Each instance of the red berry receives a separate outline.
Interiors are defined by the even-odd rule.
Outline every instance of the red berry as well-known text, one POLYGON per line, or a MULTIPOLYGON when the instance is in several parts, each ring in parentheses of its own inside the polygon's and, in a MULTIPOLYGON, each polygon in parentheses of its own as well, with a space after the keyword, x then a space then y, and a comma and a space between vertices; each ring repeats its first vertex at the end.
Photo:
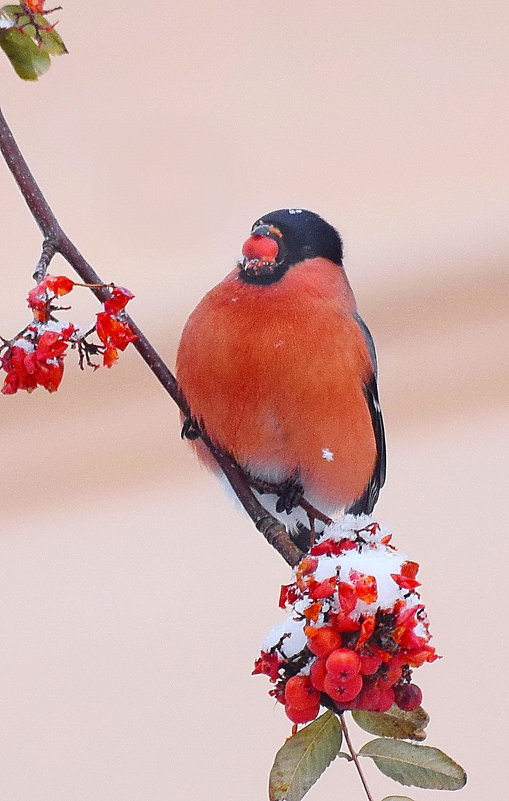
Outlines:
POLYGON ((313 720, 317 715, 319 708, 319 703, 312 706, 303 708, 297 708, 287 704, 285 707, 286 714, 291 721, 295 723, 304 723, 313 720))
POLYGON ((361 661, 360 672, 364 675, 371 675, 375 674, 382 663, 381 658, 375 655, 365 655, 360 657, 361 661))
POLYGON ((321 692, 324 690, 324 681, 327 674, 326 665, 325 660, 321 659, 317 659, 313 664, 311 668, 310 675, 311 683, 315 689, 321 692))
POLYGON ((327 673, 336 680, 346 681, 359 673, 361 665, 361 660, 358 654, 353 650, 345 648, 341 648, 333 651, 326 660, 327 673))
POLYGON ((355 708, 359 710, 373 711, 377 711, 380 698, 380 691, 376 683, 365 685, 355 700, 355 708))
POLYGON ((358 695, 362 688, 362 677, 358 674, 351 677, 347 680, 342 680, 338 677, 327 674, 324 683, 324 691, 334 700, 343 704, 352 700, 358 695))
POLYGON ((286 682, 285 689, 285 702, 295 708, 300 709, 312 706, 317 704, 319 700, 319 693, 312 685, 309 676, 293 676, 286 682))
POLYGON ((310 586, 309 593, 310 598, 315 599, 313 600, 327 598, 334 594, 336 588, 337 580, 336 576, 332 577, 320 582, 315 582, 310 586))
POLYGON ((308 638, 308 646, 312 653, 321 658, 326 658, 336 649, 340 648, 341 644, 341 636, 336 630, 328 626, 324 626, 318 629, 307 625, 305 632, 308 638))
POLYGON ((355 620, 342 612, 335 613, 331 613, 329 619, 333 624, 336 629, 340 632, 348 632, 357 631, 360 627, 359 621, 355 620))
POLYGON ((419 687, 412 683, 399 685, 394 688, 395 697, 395 701, 399 708, 406 711, 411 711, 419 707, 422 701, 422 693, 419 687))
POLYGON ((388 685, 392 685, 399 681, 402 675, 402 668, 406 661, 406 657, 404 657, 400 654, 395 655, 389 661, 385 663, 385 670, 383 674, 384 678, 388 685))
POLYGON ((242 249, 242 253, 248 260, 261 260, 272 263, 276 260, 279 251, 279 247, 276 241, 270 237, 256 234, 250 237, 244 244, 242 249))
POLYGON ((384 712, 388 711, 395 701, 395 694, 392 687, 384 681, 379 680, 377 684, 379 691, 379 697, 376 709, 374 711, 384 712))

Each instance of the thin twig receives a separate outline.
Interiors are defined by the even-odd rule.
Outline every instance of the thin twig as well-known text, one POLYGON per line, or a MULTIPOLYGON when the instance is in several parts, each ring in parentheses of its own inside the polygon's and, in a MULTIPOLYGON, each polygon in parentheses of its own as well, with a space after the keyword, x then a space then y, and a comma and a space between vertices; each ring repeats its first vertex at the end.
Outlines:
POLYGON ((342 711, 339 716, 341 726, 347 745, 348 749, 356 768, 367 797, 368 801, 374 801, 359 761, 358 756, 353 746, 344 716, 342 711))
MULTIPOLYGON (((28 206, 44 237, 45 242, 52 243, 55 252, 60 253, 85 283, 99 285, 90 289, 102 303, 111 295, 101 279, 64 232, 36 182, 0 110, 0 150, 28 206)), ((221 467, 238 498, 257 528, 290 566, 296 566, 304 553, 293 541, 284 526, 268 513, 252 492, 241 469, 229 455, 222 452, 202 432, 202 439, 221 467)), ((185 416, 189 416, 189 407, 178 386, 176 379, 152 345, 132 319, 126 314, 124 318, 138 338, 133 344, 139 354, 185 416)))
POLYGON ((44 279, 49 265, 56 252, 56 247, 54 241, 50 238, 46 238, 43 243, 41 254, 38 262, 32 277, 39 284, 44 279))

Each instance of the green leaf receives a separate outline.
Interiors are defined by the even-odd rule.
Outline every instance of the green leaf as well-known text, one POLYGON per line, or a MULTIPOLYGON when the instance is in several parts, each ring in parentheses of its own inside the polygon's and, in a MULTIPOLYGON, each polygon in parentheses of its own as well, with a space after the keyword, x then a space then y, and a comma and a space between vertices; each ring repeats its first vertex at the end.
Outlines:
POLYGON ((40 28, 40 33, 43 49, 50 55, 59 55, 68 53, 67 49, 62 39, 55 29, 48 31, 42 30, 50 26, 50 24, 46 18, 41 15, 36 15, 36 21, 40 28))
POLYGON ((23 9, 18 5, 8 5, 0 9, 0 46, 6 54, 18 75, 25 80, 34 80, 47 71, 50 65, 50 56, 65 54, 67 50, 61 36, 51 26, 50 22, 42 15, 38 14, 33 17, 34 24, 30 24, 30 17, 23 13, 23 9), (9 22, 17 27, 6 27, 9 22), (23 26, 23 31, 17 28, 23 26))
POLYGON ((27 35, 15 29, 0 29, 0 46, 6 54, 19 77, 26 80, 35 80, 48 70, 50 63, 50 57, 43 49, 39 48, 35 42, 27 35))
POLYGON ((269 801, 300 801, 323 772, 338 754, 342 740, 341 726, 337 718, 330 710, 308 725, 286 741, 276 755, 269 779, 269 801))
POLYGON ((420 707, 412 711, 405 711, 394 705, 386 712, 370 712, 358 710, 352 710, 352 717, 361 728, 373 734, 400 739, 409 739, 421 741, 427 737, 424 731, 429 722, 429 715, 420 707))
POLYGON ((413 800, 406 796, 395 796, 391 795, 391 796, 386 797, 381 801, 411 801, 413 800))
POLYGON ((441 751, 435 748, 413 744, 387 738, 380 738, 367 743, 359 750, 359 756, 364 756, 372 758, 379 770, 386 775, 404 785, 421 787, 427 789, 456 790, 464 786, 467 779, 466 774, 462 767, 441 751))

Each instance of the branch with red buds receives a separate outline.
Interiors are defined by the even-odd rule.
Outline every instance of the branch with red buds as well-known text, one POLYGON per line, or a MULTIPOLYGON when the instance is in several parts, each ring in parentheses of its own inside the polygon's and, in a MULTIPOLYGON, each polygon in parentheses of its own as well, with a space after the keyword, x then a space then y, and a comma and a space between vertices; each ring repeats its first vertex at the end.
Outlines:
MULTIPOLYGON (((62 377, 64 353, 69 345, 82 348, 83 359, 86 363, 92 350, 86 336, 80 339, 75 330, 48 327, 55 310, 51 304, 54 298, 71 290, 76 284, 65 277, 43 276, 54 254, 60 253, 84 282, 104 305, 104 311, 98 314, 95 326, 101 345, 91 346, 103 353, 104 364, 111 366, 116 357, 116 351, 132 342, 150 369, 183 413, 189 417, 189 409, 173 375, 155 349, 135 323, 119 305, 126 297, 127 290, 104 283, 62 229, 29 169, 0 109, 0 150, 28 206, 44 237, 42 252, 34 274, 40 282, 29 295, 29 304, 34 311, 46 316, 46 321, 36 321, 10 341, 4 340, 4 366, 8 379, 4 392, 11 393, 21 389, 31 390, 40 384, 50 391, 56 390, 62 377), (53 351, 48 350, 51 340, 53 351), (43 307, 38 311, 37 304, 43 307)), ((297 565, 303 554, 282 525, 264 509, 251 490, 241 469, 229 455, 222 452, 209 440, 205 432, 201 432, 201 437, 221 467, 238 498, 257 528, 291 567, 297 565)))

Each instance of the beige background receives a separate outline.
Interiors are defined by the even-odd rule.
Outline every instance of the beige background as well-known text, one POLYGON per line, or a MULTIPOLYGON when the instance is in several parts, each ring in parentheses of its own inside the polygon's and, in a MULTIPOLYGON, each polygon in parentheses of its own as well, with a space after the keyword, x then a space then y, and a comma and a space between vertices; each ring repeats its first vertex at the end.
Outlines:
MULTIPOLYGON (((102 276, 134 290, 133 315, 171 364, 182 323, 201 295, 230 269, 254 218, 281 205, 309 206, 336 224, 344 235, 349 275, 378 347, 389 448, 389 478, 377 510, 403 550, 420 562, 435 644, 445 659, 418 672, 432 721, 427 742, 445 749, 469 770, 470 782, 457 798, 503 797, 506 792, 507 649, 507 399, 508 133, 508 8, 505 2, 367 2, 238 1, 139 4, 130 0, 114 6, 67 3, 59 25, 70 51, 37 85, 23 85, 1 61, 2 104, 23 149, 62 223, 102 276)), ((279 584, 289 579, 287 567, 228 501, 216 480, 201 471, 180 439, 176 411, 132 349, 113 370, 82 376, 69 356, 61 391, 1 398, 0 715, 0 799, 7 801, 164 801, 169 798, 262 801, 273 755, 290 729, 268 695, 265 678, 249 676, 259 641, 275 618, 279 584)), ((0 334, 10 337, 28 320, 25 299, 41 240, 5 168, 0 166, 2 300, 0 334)), ((353 770, 343 761, 332 767, 308 797, 312 801, 363 798, 353 770)), ((376 799, 401 790, 367 764, 376 799)), ((98 309, 85 291, 75 304, 75 318, 84 324, 98 309)), ((411 789, 415 801, 438 795, 411 789)))

